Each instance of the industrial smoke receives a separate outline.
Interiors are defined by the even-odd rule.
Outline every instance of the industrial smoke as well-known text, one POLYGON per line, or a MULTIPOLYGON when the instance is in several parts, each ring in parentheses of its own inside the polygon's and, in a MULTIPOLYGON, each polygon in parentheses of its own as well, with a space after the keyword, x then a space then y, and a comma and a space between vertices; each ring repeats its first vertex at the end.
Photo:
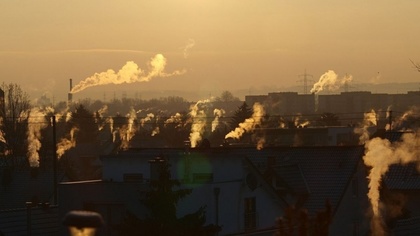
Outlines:
POLYGON ((166 58, 162 54, 158 54, 153 57, 149 63, 149 71, 147 74, 145 71, 138 67, 138 65, 132 61, 129 61, 117 72, 111 69, 100 73, 96 73, 90 77, 83 80, 71 89, 70 93, 73 94, 81 91, 87 88, 95 86, 111 84, 119 84, 139 82, 146 82, 150 81, 153 77, 168 77, 185 73, 184 69, 181 71, 177 70, 171 73, 164 72, 166 64, 166 58))
POLYGON ((339 79, 337 74, 332 70, 328 70, 327 72, 322 75, 321 76, 319 80, 315 83, 313 87, 310 91, 312 93, 318 94, 320 92, 324 90, 332 91, 336 91, 337 90, 342 86, 346 84, 351 82, 354 78, 350 75, 346 75, 346 76, 340 79, 339 79))

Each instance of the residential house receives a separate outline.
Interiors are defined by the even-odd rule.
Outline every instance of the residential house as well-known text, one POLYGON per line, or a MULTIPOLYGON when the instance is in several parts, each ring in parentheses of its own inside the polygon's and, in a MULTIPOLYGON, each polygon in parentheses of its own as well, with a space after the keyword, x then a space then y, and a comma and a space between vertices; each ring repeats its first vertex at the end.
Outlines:
POLYGON ((331 235, 353 235, 367 232, 369 226, 364 223, 368 206, 365 168, 361 161, 364 151, 363 146, 321 147, 269 147, 258 150, 254 147, 241 147, 236 145, 212 148, 166 148, 132 149, 113 155, 102 156, 102 179, 97 181, 61 183, 59 187, 60 216, 71 210, 89 209, 100 212, 105 220, 106 226, 102 231, 108 235, 117 235, 115 228, 128 209, 141 217, 148 213, 139 200, 147 190, 150 179, 156 178, 156 163, 168 160, 172 177, 181 181, 183 188, 192 188, 192 194, 180 201, 177 209, 179 216, 194 212, 202 206, 206 206, 206 224, 213 224, 221 226, 222 230, 218 235, 272 235, 276 230, 276 219, 284 215, 284 209, 291 205, 307 210, 309 215, 313 216, 324 209, 326 201, 330 202, 333 214, 330 229, 331 235))

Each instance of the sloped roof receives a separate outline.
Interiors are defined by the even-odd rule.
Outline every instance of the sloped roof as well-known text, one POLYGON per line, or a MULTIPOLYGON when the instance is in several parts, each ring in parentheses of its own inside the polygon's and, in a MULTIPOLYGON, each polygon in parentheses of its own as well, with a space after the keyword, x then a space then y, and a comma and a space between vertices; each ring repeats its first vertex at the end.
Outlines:
MULTIPOLYGON (((51 202, 53 195, 54 187, 53 183, 54 179, 53 172, 52 170, 43 170, 42 168, 38 168, 36 175, 32 174, 30 169, 19 169, 11 170, 11 182, 7 184, 0 183, 0 210, 20 208, 26 207, 25 203, 27 202, 36 200, 40 202, 51 202)), ((4 170, 0 170, 1 175, 0 176, 4 178, 3 173, 7 170, 3 169, 4 170)))
POLYGON ((293 193, 300 194, 306 194, 310 193, 310 190, 308 186, 305 178, 299 165, 300 164, 294 164, 290 165, 283 165, 275 167, 276 175, 282 180, 293 193))
POLYGON ((389 189, 394 190, 420 190, 420 174, 417 170, 415 163, 410 163, 406 165, 391 165, 388 171, 384 177, 383 180, 385 184, 389 189))
MULTIPOLYGON (((59 231, 61 223, 61 219, 59 219, 59 212, 57 206, 42 207, 36 206, 30 209, 30 220, 31 224, 30 228, 32 236, 52 236, 59 235, 59 231)), ((25 208, 19 208, 21 209, 6 210, 0 211, 0 231, 5 235, 29 235, 27 223, 28 223, 28 210, 25 208)))
POLYGON ((412 218, 405 219, 399 220, 397 221, 395 227, 393 228, 392 235, 397 236, 411 236, 420 235, 420 217, 414 217, 412 218))
POLYGON ((303 192, 306 190, 310 193, 303 206, 312 214, 324 209, 326 200, 329 200, 333 209, 336 209, 364 153, 364 148, 361 146, 342 146, 338 147, 308 147, 278 148, 266 151, 265 156, 257 155, 250 155, 249 159, 262 173, 267 169, 268 158, 274 157, 275 161, 274 165, 278 173, 289 186, 293 186, 303 192), (297 170, 301 171, 301 176, 297 170), (287 170, 287 166, 291 167, 287 170))

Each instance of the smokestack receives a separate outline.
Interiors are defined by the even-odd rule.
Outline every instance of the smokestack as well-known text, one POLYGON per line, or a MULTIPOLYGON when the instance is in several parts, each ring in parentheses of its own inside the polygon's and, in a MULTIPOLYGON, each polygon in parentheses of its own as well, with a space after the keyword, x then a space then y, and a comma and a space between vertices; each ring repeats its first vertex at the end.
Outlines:
POLYGON ((71 92, 73 88, 72 84, 72 80, 70 77, 69 81, 70 89, 68 95, 68 105, 71 104, 72 100, 72 93, 71 92))

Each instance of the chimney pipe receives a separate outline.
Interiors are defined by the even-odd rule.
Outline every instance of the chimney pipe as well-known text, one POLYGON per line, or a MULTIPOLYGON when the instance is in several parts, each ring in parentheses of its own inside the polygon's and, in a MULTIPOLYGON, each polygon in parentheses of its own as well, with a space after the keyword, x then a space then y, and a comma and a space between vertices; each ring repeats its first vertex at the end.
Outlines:
POLYGON ((72 89, 72 80, 70 77, 69 82, 70 86, 70 90, 68 94, 68 104, 69 106, 72 102, 72 95, 74 94, 71 93, 72 89))

